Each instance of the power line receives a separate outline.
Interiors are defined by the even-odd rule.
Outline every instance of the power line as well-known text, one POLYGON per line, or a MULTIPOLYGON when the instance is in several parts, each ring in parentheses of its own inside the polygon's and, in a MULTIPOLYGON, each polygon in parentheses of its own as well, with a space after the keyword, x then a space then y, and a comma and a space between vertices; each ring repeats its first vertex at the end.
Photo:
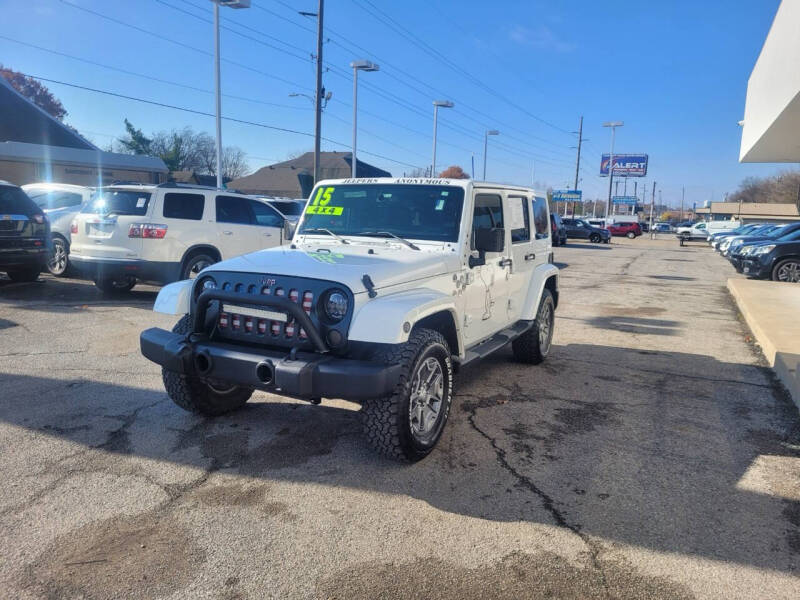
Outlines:
MULTIPOLYGON (((156 101, 144 99, 113 92, 39 76, 26 73, 21 73, 28 77, 49 83, 57 84, 92 92, 137 102, 180 111, 202 116, 215 117, 215 114, 156 101)), ((314 137, 313 134, 296 130, 227 116, 223 116, 222 119, 236 123, 254 126, 277 131, 310 137, 314 137)), ((415 165, 394 159, 374 152, 361 151, 365 154, 371 155, 394 163, 413 168, 419 168, 419 165, 415 165)), ((328 138, 322 137, 326 141, 341 146, 347 146, 341 142, 328 138)))

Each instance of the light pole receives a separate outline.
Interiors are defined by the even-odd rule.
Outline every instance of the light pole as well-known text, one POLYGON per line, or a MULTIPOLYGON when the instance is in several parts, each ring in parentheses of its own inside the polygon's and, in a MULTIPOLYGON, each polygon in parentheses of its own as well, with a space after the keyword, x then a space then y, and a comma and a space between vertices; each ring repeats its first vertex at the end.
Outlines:
POLYGON ((437 130, 438 112, 438 107, 449 108, 455 107, 453 101, 443 100, 433 100, 434 110, 433 133, 433 142, 432 163, 431 178, 435 177, 436 165, 437 130))
POLYGON ((367 60, 352 61, 350 65, 353 70, 353 121, 352 144, 352 178, 357 178, 357 93, 358 73, 359 69, 368 72, 379 71, 379 66, 367 60))
POLYGON ((499 135, 500 132, 497 130, 487 130, 485 133, 484 156, 483 173, 483 180, 486 180, 487 157, 488 145, 488 136, 493 135, 499 135))
POLYGON ((219 10, 220 6, 226 6, 232 8, 240 9, 249 8, 251 3, 250 0, 211 0, 214 4, 214 36, 215 54, 214 59, 215 63, 215 95, 216 117, 216 171, 217 189, 223 188, 222 155, 221 96, 220 42, 220 33, 219 10))
POLYGON ((606 213, 605 217, 608 219, 610 214, 612 191, 614 157, 614 152, 615 132, 616 128, 624 125, 624 122, 620 121, 612 121, 603 123, 603 127, 610 127, 612 132, 611 135, 611 143, 609 159, 609 186, 606 213))

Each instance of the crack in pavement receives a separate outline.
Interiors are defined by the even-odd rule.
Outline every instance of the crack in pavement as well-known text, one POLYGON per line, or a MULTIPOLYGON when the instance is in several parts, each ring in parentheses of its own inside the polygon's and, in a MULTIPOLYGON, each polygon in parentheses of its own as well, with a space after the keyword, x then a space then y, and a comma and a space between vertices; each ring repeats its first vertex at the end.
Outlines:
POLYGON ((518 483, 539 497, 543 507, 551 516, 557 525, 572 532, 584 543, 588 550, 592 567, 598 572, 606 597, 610 597, 609 589, 604 570, 600 563, 599 556, 602 550, 602 546, 586 534, 582 532, 579 526, 571 524, 560 510, 555 506, 555 502, 552 497, 536 485, 532 480, 515 469, 507 459, 507 451, 498 445, 497 440, 481 429, 476 423, 476 417, 477 407, 470 409, 468 420, 471 427, 480 435, 489 442, 495 452, 496 459, 499 465, 516 479, 518 483))

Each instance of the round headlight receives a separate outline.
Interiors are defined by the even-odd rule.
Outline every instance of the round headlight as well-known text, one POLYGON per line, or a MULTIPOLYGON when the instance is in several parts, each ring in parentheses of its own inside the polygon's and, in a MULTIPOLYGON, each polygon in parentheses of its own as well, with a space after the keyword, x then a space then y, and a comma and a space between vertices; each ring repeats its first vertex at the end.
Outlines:
POLYGON ((333 290, 327 294, 324 300, 324 308, 326 316, 333 321, 339 322, 346 316, 348 308, 348 300, 346 295, 342 292, 338 290, 333 290))
POLYGON ((202 287, 203 291, 216 289, 217 286, 215 280, 209 277, 209 278, 204 279, 202 283, 202 287))

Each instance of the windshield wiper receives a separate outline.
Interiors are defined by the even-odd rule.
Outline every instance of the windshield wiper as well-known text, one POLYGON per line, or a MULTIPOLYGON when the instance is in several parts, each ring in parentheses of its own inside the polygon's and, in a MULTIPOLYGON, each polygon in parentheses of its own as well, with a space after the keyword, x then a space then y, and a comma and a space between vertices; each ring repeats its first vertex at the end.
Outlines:
POLYGON ((391 237, 404 244, 410 248, 414 250, 421 250, 418 246, 411 242, 391 232, 385 231, 367 231, 363 232, 359 232, 352 235, 375 236, 387 236, 391 237))
POLYGON ((319 232, 325 233, 333 237, 338 241, 343 244, 349 244, 350 242, 328 229, 326 228, 312 228, 310 229, 305 229, 301 232, 304 234, 315 233, 321 233, 319 232))

